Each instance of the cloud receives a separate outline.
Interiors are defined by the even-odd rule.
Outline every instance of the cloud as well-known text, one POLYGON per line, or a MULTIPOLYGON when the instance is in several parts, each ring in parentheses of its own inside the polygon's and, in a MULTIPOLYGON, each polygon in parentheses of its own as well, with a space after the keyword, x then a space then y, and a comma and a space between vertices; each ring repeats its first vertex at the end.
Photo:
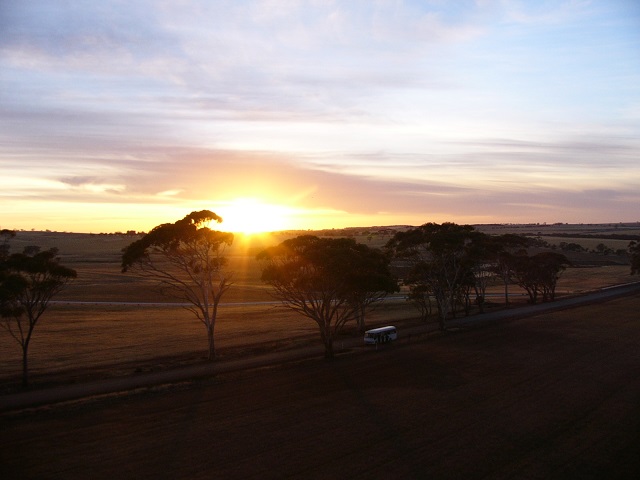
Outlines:
POLYGON ((197 96, 224 96, 255 105, 277 97, 285 101, 309 95, 312 88, 326 101, 341 95, 344 103, 356 89, 361 94, 371 88, 408 85, 437 85, 439 81, 423 78, 415 64, 433 45, 468 40, 477 27, 462 21, 445 21, 439 13, 420 10, 408 2, 400 7, 392 2, 355 2, 347 4, 328 2, 278 3, 275 9, 262 2, 188 2, 162 4, 139 2, 124 8, 117 3, 83 3, 68 9, 59 3, 37 2, 8 8, 6 27, 1 39, 3 57, 12 67, 28 70, 58 71, 62 69, 86 75, 101 75, 113 78, 151 78, 197 92, 197 96), (381 62, 388 64, 381 70, 381 62))
POLYGON ((136 63, 142 63, 154 57, 176 53, 176 39, 165 30, 158 28, 156 10, 141 2, 127 4, 125 8, 117 2, 79 2, 72 5, 58 1, 35 1, 4 4, 2 30, 0 37, 0 47, 4 56, 13 64, 27 68, 56 70, 62 67, 104 73, 122 73, 136 63))
POLYGON ((552 1, 524 2, 520 0, 506 0, 502 2, 505 20, 520 25, 554 25, 576 21, 577 17, 587 14, 592 8, 592 1, 588 0, 565 0, 560 2, 552 1))
POLYGON ((3 197, 123 205, 183 206, 242 197, 262 197, 272 202, 287 202, 316 211, 346 212, 347 218, 422 218, 521 219, 565 213, 576 216, 632 215, 640 180, 637 106, 640 96, 636 61, 638 16, 626 15, 622 3, 485 1, 280 1, 82 2, 34 1, 0 3, 0 167, 5 175, 3 197))

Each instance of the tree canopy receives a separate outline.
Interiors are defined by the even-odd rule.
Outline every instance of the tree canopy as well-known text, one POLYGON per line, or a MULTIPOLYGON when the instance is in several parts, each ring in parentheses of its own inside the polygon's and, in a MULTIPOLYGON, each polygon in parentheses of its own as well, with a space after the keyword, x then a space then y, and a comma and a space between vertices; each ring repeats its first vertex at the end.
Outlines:
POLYGON ((535 305, 541 297, 543 302, 554 300, 557 282, 561 274, 571 263, 564 254, 553 252, 541 252, 531 256, 527 255, 525 251, 511 257, 511 261, 514 279, 519 286, 526 290, 529 297, 529 302, 535 305))
POLYGON ((525 251, 529 243, 529 239, 523 236, 512 234, 505 234, 492 237, 492 241, 498 246, 494 260, 490 267, 491 271, 495 273, 503 282, 504 288, 505 305, 509 307, 509 284, 512 280, 514 273, 514 263, 513 256, 516 251, 525 251))
POLYGON ((128 245, 122 252, 122 269, 124 273, 134 267, 139 274, 156 279, 159 290, 164 294, 187 303, 187 308, 206 326, 208 341, 208 357, 211 361, 215 356, 214 331, 220 302, 223 295, 231 287, 230 274, 224 271, 226 260, 224 253, 226 246, 233 244, 233 234, 210 229, 207 225, 211 222, 221 223, 222 218, 208 210, 192 212, 179 221, 159 225, 141 238, 128 245))
POLYGON ((160 251, 170 253, 183 253, 192 245, 201 243, 214 245, 221 243, 232 243, 233 235, 212 230, 205 225, 211 222, 222 223, 222 218, 208 210, 193 212, 176 222, 162 224, 154 228, 140 239, 132 243, 123 250, 122 261, 122 269, 125 273, 132 265, 143 263, 148 260, 150 253, 159 253, 160 251))
POLYGON ((24 252, 9 255, 9 250, 4 248, 0 257, 0 312, 2 316, 1 326, 20 344, 22 351, 22 362, 23 366, 22 381, 23 386, 28 386, 28 351, 34 330, 40 318, 47 308, 51 299, 62 290, 69 281, 77 276, 76 271, 60 264, 57 248, 52 248, 41 251, 40 247, 34 246, 24 247, 24 252))
POLYGON ((345 323, 359 318, 364 323, 364 312, 369 306, 383 298, 388 293, 396 290, 397 284, 388 270, 389 258, 381 252, 358 243, 353 238, 321 238, 309 235, 303 235, 282 242, 259 253, 257 259, 263 263, 262 280, 273 288, 273 296, 282 302, 284 306, 316 322, 319 327, 327 358, 333 358, 333 340, 345 323))
POLYGON ((629 255, 630 253, 631 269, 631 273, 632 275, 636 274, 640 274, 640 242, 635 241, 631 241, 628 247, 629 255))
POLYGON ((409 277, 412 284, 423 295, 425 291, 434 296, 438 307, 440 329, 444 329, 447 316, 453 308, 454 300, 463 284, 466 274, 471 271, 471 267, 480 257, 480 246, 485 235, 468 225, 426 223, 427 224, 398 233, 387 243, 387 247, 393 250, 396 256, 410 262, 412 268, 409 277))
POLYGON ((475 291, 477 302, 482 313, 486 288, 491 277, 498 274, 505 284, 505 298, 508 304, 508 283, 512 279, 529 293, 531 303, 537 302, 541 297, 544 302, 554 300, 556 285, 561 273, 570 263, 564 255, 553 252, 542 252, 529 257, 526 248, 530 240, 517 235, 490 236, 476 230, 471 226, 452 223, 429 223, 397 234, 386 244, 397 256, 412 265, 406 279, 410 287, 410 298, 416 302, 424 315, 429 309, 429 295, 435 298, 439 314, 439 327, 444 330, 448 313, 455 315, 455 303, 462 303, 468 313, 470 291, 475 291))

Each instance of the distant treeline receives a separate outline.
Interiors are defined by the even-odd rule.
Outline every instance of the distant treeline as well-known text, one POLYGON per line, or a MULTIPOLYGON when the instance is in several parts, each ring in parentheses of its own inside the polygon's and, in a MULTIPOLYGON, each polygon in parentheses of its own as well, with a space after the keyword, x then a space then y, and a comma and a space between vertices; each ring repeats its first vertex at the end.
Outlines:
POLYGON ((539 233, 538 236, 560 237, 565 238, 572 238, 595 239, 624 240, 631 241, 640 241, 640 235, 624 234, 596 234, 598 235, 590 234, 568 233, 539 233))

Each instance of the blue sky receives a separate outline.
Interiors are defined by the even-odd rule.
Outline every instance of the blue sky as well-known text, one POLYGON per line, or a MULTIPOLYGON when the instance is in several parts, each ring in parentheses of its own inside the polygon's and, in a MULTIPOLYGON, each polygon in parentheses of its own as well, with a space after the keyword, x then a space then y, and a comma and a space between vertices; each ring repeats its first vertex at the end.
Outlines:
POLYGON ((374 0, 166 1, 26 1, 0 3, 0 227, 84 231, 144 230, 204 208, 218 212, 233 229, 234 219, 248 223, 253 204, 254 222, 268 228, 316 228, 454 221, 459 223, 594 222, 640 221, 640 3, 632 0, 514 1, 374 0))

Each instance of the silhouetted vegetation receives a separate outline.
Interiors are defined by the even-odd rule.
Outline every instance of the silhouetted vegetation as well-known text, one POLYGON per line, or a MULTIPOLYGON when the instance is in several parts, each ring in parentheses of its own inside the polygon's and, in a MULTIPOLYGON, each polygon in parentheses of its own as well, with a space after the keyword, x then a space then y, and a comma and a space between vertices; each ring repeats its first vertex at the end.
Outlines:
POLYGON ((572 238, 589 239, 619 240, 633 240, 637 241, 640 240, 640 235, 630 234, 609 234, 603 233, 595 235, 593 234, 569 233, 544 233, 543 236, 564 237, 572 238))
POLYGON ((570 264, 569 260, 563 255, 555 252, 543 252, 530 256, 524 252, 520 252, 516 255, 511 256, 513 276, 517 284, 525 290, 529 296, 530 303, 535 304, 541 298, 543 302, 554 301, 557 282, 561 274, 570 264))
POLYGON ((474 266, 479 266, 483 259, 483 247, 487 236, 468 225, 461 226, 454 223, 445 223, 441 225, 433 223, 428 223, 419 227, 396 233, 387 245, 397 257, 409 262, 411 267, 407 282, 412 285, 411 290, 413 297, 418 299, 421 305, 426 305, 425 301, 420 295, 434 295, 439 313, 439 327, 444 330, 446 319, 450 313, 455 311, 455 301, 458 296, 463 295, 464 288, 480 271, 474 271, 474 266))
POLYGON ((134 267, 140 275, 157 279, 159 289, 163 294, 190 304, 186 308, 193 313, 206 327, 208 342, 208 359, 212 360, 215 356, 214 334, 219 304, 223 295, 231 287, 230 276, 223 269, 226 262, 224 255, 225 246, 233 244, 233 234, 212 230, 206 226, 210 221, 221 222, 222 218, 210 211, 205 210, 190 213, 183 219, 171 224, 163 224, 156 227, 140 239, 127 246, 122 253, 122 272, 134 267))
POLYGON ((630 257, 631 265, 631 273, 632 275, 636 274, 640 274, 640 242, 632 241, 629 245, 628 249, 630 257))
POLYGON ((0 312, 2 319, 0 324, 22 348, 22 387, 28 387, 28 350, 36 326, 40 318, 47 308, 51 299, 62 290, 65 285, 72 279, 76 277, 76 271, 61 265, 56 247, 41 251, 40 247, 34 246, 25 247, 22 253, 10 254, 8 239, 16 236, 14 232, 3 230, 0 234, 3 238, 3 243, 0 249, 0 312))
POLYGON ((513 281, 527 291, 530 303, 554 300, 557 282, 561 272, 571 263, 564 255, 553 252, 541 252, 529 257, 527 247, 550 248, 548 243, 538 238, 533 239, 511 234, 496 236, 490 236, 480 232, 468 225, 461 226, 454 223, 435 224, 429 223, 397 234, 386 245, 394 251, 397 258, 409 263, 410 269, 404 280, 409 287, 408 298, 415 302, 424 320, 431 311, 431 296, 435 299, 438 310, 439 329, 444 329, 448 315, 455 317, 457 304, 461 306, 468 315, 472 304, 471 293, 475 293, 475 302, 481 314, 484 310, 486 291, 490 281, 498 275, 505 287, 505 302, 508 306, 508 285, 513 281))
POLYGON ((505 234, 494 237, 493 241, 498 245, 495 254, 492 264, 489 266, 489 270, 496 274, 501 280, 504 286, 505 307, 510 305, 509 296, 509 286, 512 282, 512 278, 514 274, 514 268, 512 259, 513 255, 516 251, 526 251, 526 248, 529 244, 529 239, 520 235, 508 234, 505 234))
MULTIPOLYGON (((445 328, 447 320, 456 316, 499 307, 500 286, 504 283, 504 304, 510 306, 509 289, 517 285, 515 301, 535 303, 555 300, 558 280, 571 261, 586 269, 572 269, 566 287, 575 290, 575 277, 590 275, 595 265, 621 265, 625 273, 630 258, 632 274, 640 273, 639 242, 633 241, 621 252, 620 242, 612 243, 615 251, 605 242, 576 240, 551 244, 534 229, 512 228, 521 234, 489 235, 471 226, 446 223, 415 227, 397 226, 323 230, 321 236, 304 235, 298 238, 316 238, 310 241, 293 238, 267 250, 262 265, 246 261, 266 247, 291 236, 291 232, 253 240, 251 247, 235 245, 228 255, 241 279, 235 278, 240 290, 232 289, 232 303, 268 299, 268 290, 260 286, 260 272, 264 282, 283 289, 285 283, 277 276, 269 277, 263 268, 272 261, 284 272, 285 266, 284 245, 294 250, 305 242, 306 267, 298 263, 299 268, 311 273, 310 264, 317 268, 304 285, 300 280, 296 287, 308 286, 307 297, 314 305, 307 308, 298 299, 287 305, 291 311, 313 319, 320 329, 328 356, 333 355, 333 341, 347 321, 361 332, 366 326, 367 315, 390 293, 398 289, 397 283, 390 270, 403 281, 403 293, 418 308, 420 321, 437 321, 440 328, 445 328), (325 296, 317 267, 323 263, 324 281, 334 281, 336 297, 325 296), (383 245, 392 236, 384 250, 370 248, 383 245), (321 304, 319 291, 328 300, 321 304), (602 258, 607 255, 619 255, 615 258, 602 258)), ((26 327, 24 339, 15 318, 19 316, 23 326, 29 326, 26 311, 14 299, 24 286, 23 279, 8 272, 9 242, 22 248, 37 243, 59 262, 54 245, 61 245, 62 260, 78 266, 84 280, 87 271, 96 276, 78 291, 75 284, 64 297, 74 301, 103 300, 101 287, 106 286, 110 293, 104 299, 149 302, 161 301, 149 282, 123 278, 108 272, 120 262, 124 271, 131 269, 156 280, 159 292, 192 307, 187 308, 205 325, 209 342, 209 358, 216 357, 214 331, 222 296, 231 286, 225 249, 234 241, 231 234, 211 230, 204 225, 220 220, 212 211, 193 212, 178 222, 160 225, 145 236, 132 230, 118 237, 110 235, 31 232, 20 234, 7 230, 0 231, 1 285, 3 326, 19 343, 24 341, 25 364, 31 334, 26 327), (96 253, 98 248, 110 249, 96 253)), ((400 322, 415 322, 408 308, 389 303, 385 305, 383 317, 404 308, 400 322)), ((254 336, 250 349, 270 349, 272 344, 254 336)), ((37 247, 27 247, 23 253, 35 257, 37 247)), ((49 313, 64 318, 59 311, 68 307, 57 306, 49 313)), ((315 325, 309 324, 304 335, 315 335, 315 325)), ((236 338, 230 347, 236 349, 244 341, 236 338)), ((17 355, 9 369, 18 372, 17 355)), ((283 312, 268 313, 279 322, 283 312)), ((385 321, 377 315, 369 317, 369 322, 385 321)), ((170 328, 157 335, 172 338, 170 328)), ((288 339, 278 339, 277 349, 288 343, 288 339)), ((39 328, 39 337, 51 326, 46 324, 39 328)), ((297 322, 299 317, 289 314, 287 321, 297 322)), ((271 293, 286 305, 274 287, 271 293)), ((292 334, 291 342, 298 342, 298 331, 292 334)), ((245 314, 230 313, 233 321, 245 314)), ((3 347, 14 348, 10 339, 3 347)))
POLYGON ((356 242, 353 238, 321 238, 316 236, 306 235, 286 240, 278 245, 266 249, 256 256, 263 264, 262 280, 273 288, 273 296, 287 308, 317 322, 325 349, 325 358, 333 358, 333 342, 336 336, 347 322, 357 320, 360 331, 365 328, 365 312, 389 293, 397 290, 397 283, 389 271, 389 257, 377 250, 356 242))
POLYGON ((580 245, 576 243, 572 242, 560 242, 559 247, 561 250, 569 252, 585 252, 588 250, 587 249, 580 245))

